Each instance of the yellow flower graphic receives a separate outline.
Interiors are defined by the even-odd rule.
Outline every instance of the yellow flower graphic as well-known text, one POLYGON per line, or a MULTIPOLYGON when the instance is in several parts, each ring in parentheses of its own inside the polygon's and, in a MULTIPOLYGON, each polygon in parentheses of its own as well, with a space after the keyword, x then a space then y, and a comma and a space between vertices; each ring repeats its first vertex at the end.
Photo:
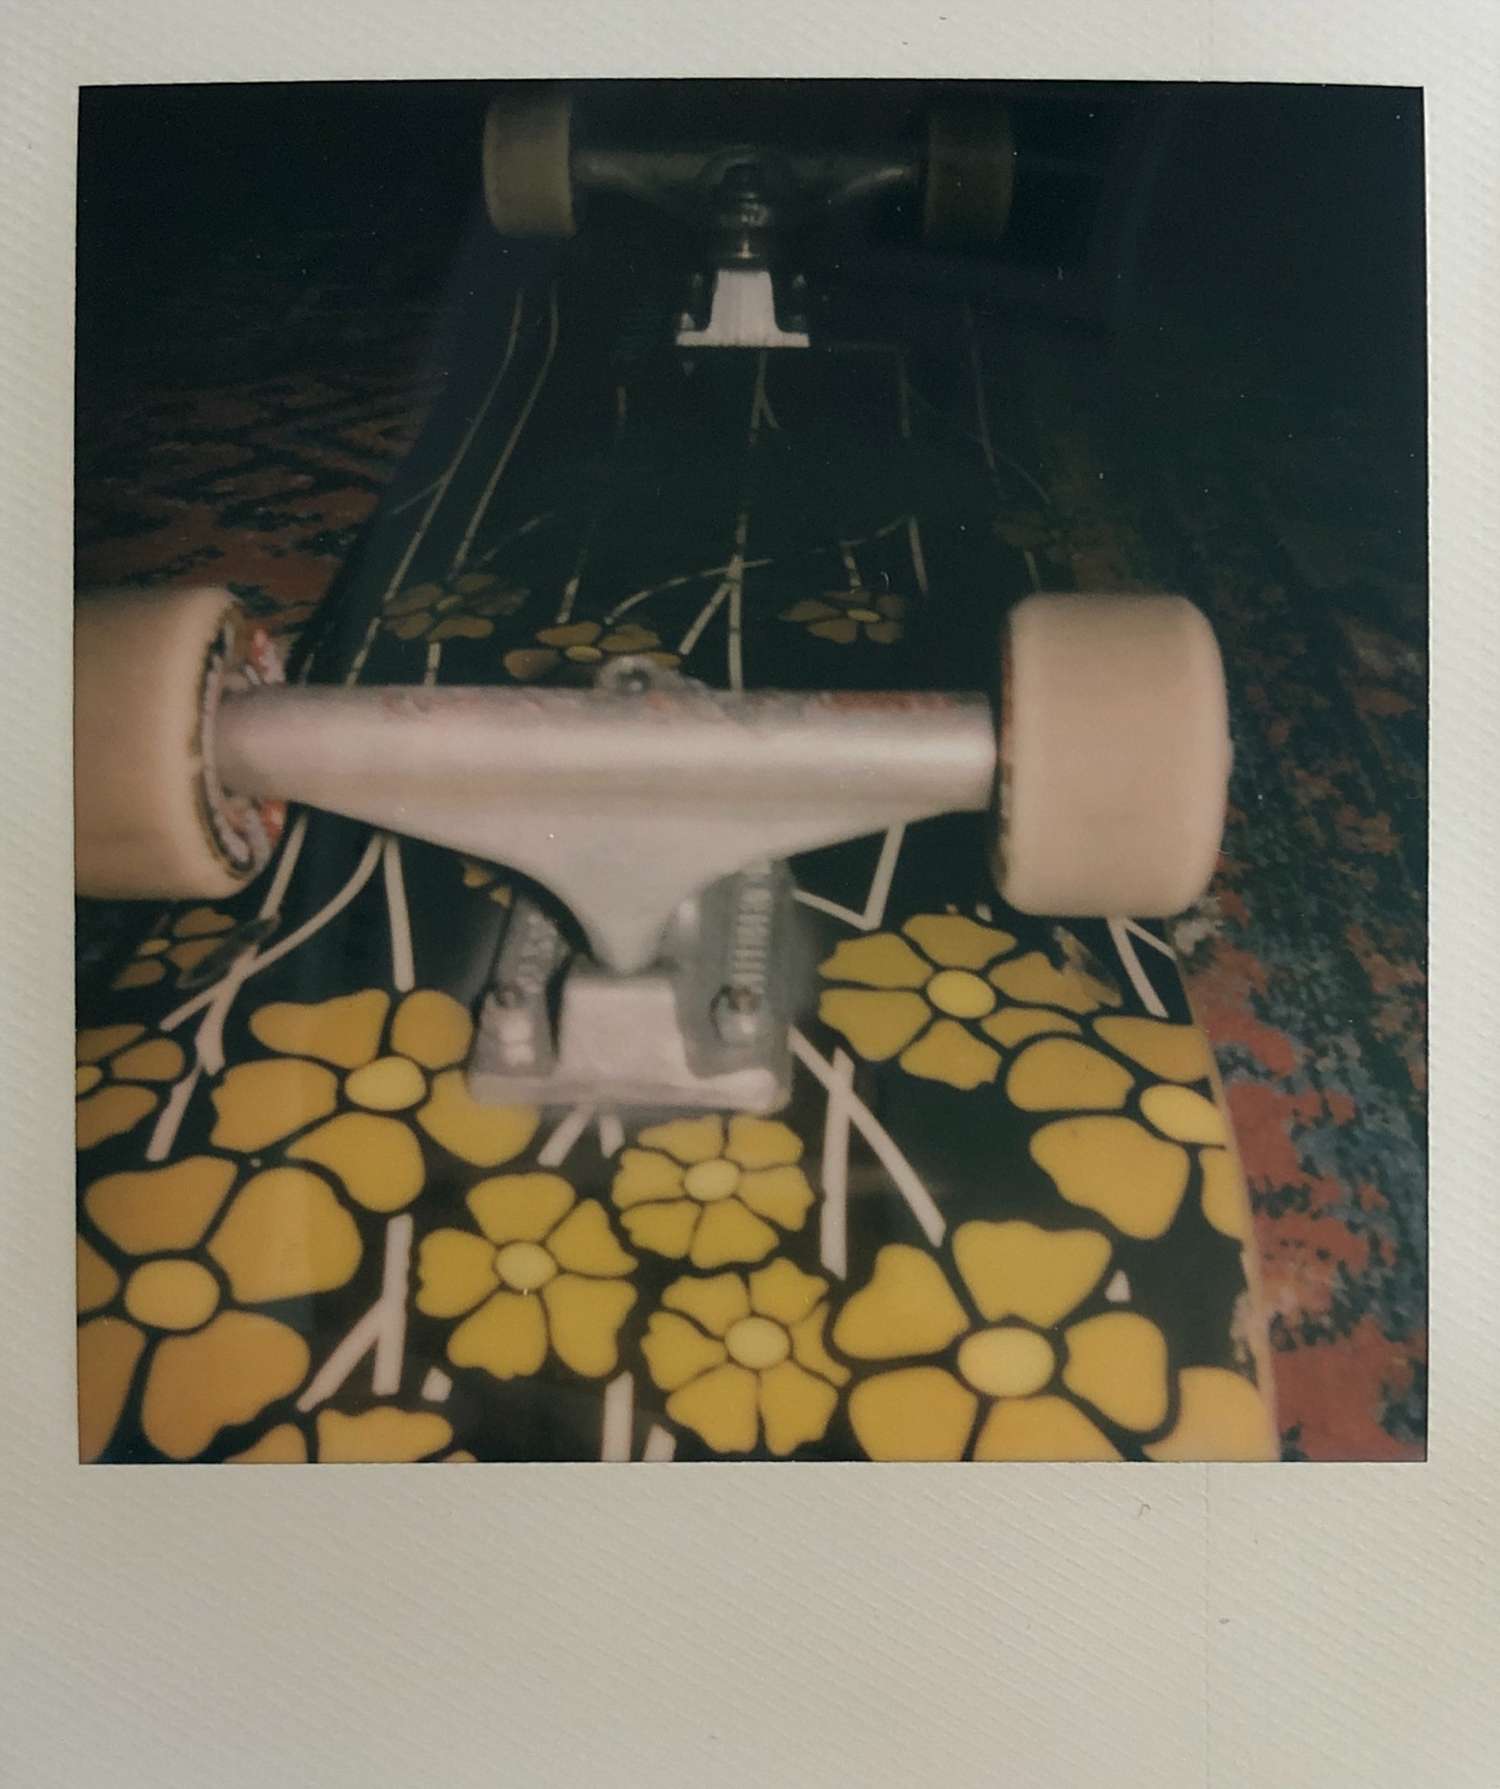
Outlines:
POLYGON ((466 858, 460 858, 462 881, 465 888, 481 890, 492 902, 509 909, 513 898, 513 891, 503 872, 497 866, 466 858))
POLYGON ((1168 1351, 1158 1326, 1135 1311, 1115 1306, 1068 1322, 1101 1283, 1111 1264, 1112 1246, 1104 1234, 1086 1229, 1049 1231, 1022 1220, 974 1221, 960 1225, 953 1235, 953 1259, 967 1308, 933 1256, 906 1244, 887 1244, 877 1255, 870 1282, 843 1304, 831 1335, 841 1353, 860 1361, 909 1363, 863 1378, 850 1393, 849 1418, 865 1454, 878 1460, 1115 1459, 1120 1450, 1094 1419, 1099 1418, 1140 1437, 1159 1430, 1168 1416, 1168 1351))
POLYGON ((638 1294, 624 1279, 637 1264, 615 1239, 604 1207, 594 1200, 579 1201, 571 1185, 553 1173, 499 1175, 479 1182, 465 1199, 479 1231, 440 1229, 425 1237, 419 1249, 417 1310, 437 1318, 465 1316, 448 1337, 447 1356, 458 1367, 478 1367, 503 1380, 537 1373, 551 1352, 575 1373, 594 1379, 611 1373, 618 1363, 618 1333, 638 1294))
POLYGON ((636 1146, 623 1150, 610 1195, 634 1244, 705 1269, 760 1260, 777 1245, 779 1230, 799 1231, 815 1198, 799 1165, 804 1145, 794 1131, 777 1121, 738 1115, 728 1119, 713 1115, 671 1121, 640 1131, 636 1146))
POLYGON ((303 1168, 276 1168, 252 1175, 229 1200, 237 1165, 221 1157, 200 1154, 165 1167, 107 1175, 87 1187, 82 1206, 89 1224, 116 1252, 110 1261, 83 1234, 78 1239, 77 1301, 85 1321, 78 1334, 80 1457, 95 1460, 112 1437, 143 1355, 146 1359, 140 1424, 153 1446, 173 1460, 195 1458, 226 1427, 247 1422, 302 1383, 310 1360, 306 1341, 287 1325, 251 1307, 312 1295, 348 1284, 364 1252, 356 1222, 325 1181, 303 1168))
POLYGON ((679 1279, 664 1290, 661 1309, 652 1314, 641 1348, 656 1385, 668 1394, 665 1413, 720 1453, 749 1453, 761 1438, 772 1453, 782 1457, 823 1436, 849 1374, 824 1348, 828 1283, 779 1257, 746 1278, 734 1273, 679 1279))
POLYGON ((166 1037, 145 1038, 145 1027, 137 1023, 80 1029, 75 1040, 76 1144, 81 1151, 131 1129, 156 1108, 160 1097, 159 1084, 175 1080, 183 1071, 186 1059, 180 1046, 166 1037))
POLYGON ((126 990, 154 985, 165 979, 170 964, 177 972, 176 983, 181 987, 206 978, 205 965, 218 956, 228 962, 237 948, 242 948, 264 933, 264 922, 252 921, 246 926, 237 928, 233 917, 214 908, 199 906, 177 916, 166 929, 155 932, 138 947, 133 957, 112 983, 113 990, 126 990))
POLYGON ((529 1144, 540 1120, 534 1108, 482 1106, 467 1095, 462 1068, 473 1031, 467 1010, 448 994, 424 988, 409 992, 394 1009, 385 990, 371 989, 310 1004, 283 1002, 261 1006, 250 1018, 250 1032, 278 1055, 231 1066, 211 1095, 218 1119, 209 1139, 215 1146, 251 1155, 278 1143, 287 1157, 315 1164, 333 1174, 357 1203, 376 1212, 398 1211, 418 1197, 425 1180, 422 1152, 410 1120, 448 1152, 477 1166, 495 1167, 514 1158, 529 1144))
POLYGON ((1228 1153, 1226 1120, 1213 1099, 1207 1045, 1195 1026, 1144 1017, 1104 1014, 1091 1020, 1094 1044, 1072 1036, 1049 1035, 1030 1041, 1009 1065, 1004 1090, 1012 1107, 1048 1119, 1029 1137, 1029 1154, 1067 1201, 1102 1216, 1123 1234, 1141 1240, 1159 1239, 1172 1226, 1198 1164, 1202 1208, 1210 1223, 1230 1236, 1243 1233, 1249 1221, 1244 1194, 1228 1153), (1158 1077, 1136 1088, 1143 1067, 1158 1077), (1136 1113, 1123 1109, 1135 1096, 1136 1113))
POLYGON ((1082 962, 1066 956, 1060 969, 1040 950, 1014 957, 1016 938, 1005 932, 951 912, 918 915, 904 922, 900 933, 881 932, 842 942, 819 969, 826 981, 838 983, 821 994, 818 1015, 866 1060, 884 1062, 896 1056, 905 1072, 967 1090, 996 1080, 1002 1051, 1042 1032, 1078 1031, 1072 1015, 1119 1003, 1120 993, 1082 962))
POLYGON ((901 638, 904 631, 901 619, 907 608, 906 598, 893 594, 871 595, 863 590, 825 592, 822 599, 803 600, 781 613, 780 619, 804 625, 810 635, 842 645, 854 644, 860 637, 879 644, 892 644, 901 638))
POLYGON ((669 669, 681 663, 677 654, 662 650, 659 636, 653 631, 637 624, 626 624, 610 629, 596 621, 558 625, 540 631, 536 637, 538 646, 509 651, 502 660, 507 671, 520 681, 537 680, 565 663, 583 666, 597 665, 610 658, 640 654, 669 669))
POLYGON ((486 639, 494 632, 494 617, 513 615, 523 606, 530 591, 487 572, 464 573, 450 583, 424 582, 408 587, 388 604, 383 615, 386 629, 400 639, 441 643, 453 638, 486 639))
POLYGON ((326 1406, 319 1411, 309 1427, 290 1421, 277 1424, 246 1449, 228 1458, 232 1464, 375 1463, 409 1463, 460 1458, 450 1450, 454 1434, 448 1420, 434 1411, 408 1409, 385 1403, 351 1415, 326 1406))

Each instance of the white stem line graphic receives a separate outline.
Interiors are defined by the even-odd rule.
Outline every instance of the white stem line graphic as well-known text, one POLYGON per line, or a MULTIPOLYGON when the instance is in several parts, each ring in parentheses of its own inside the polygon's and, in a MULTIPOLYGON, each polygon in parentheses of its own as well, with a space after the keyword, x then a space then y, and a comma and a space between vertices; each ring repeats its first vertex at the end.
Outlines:
POLYGON ((158 1118, 145 1152, 146 1162, 160 1162, 167 1158, 173 1146, 189 1101, 203 1072, 203 1064, 196 1053, 190 1069, 175 1085, 158 1118))
POLYGON ((979 358, 977 336, 972 305, 966 302, 964 308, 979 441, 988 470, 993 478, 997 469, 979 358))
POLYGON ((968 337, 970 362, 980 443, 992 481, 998 482, 998 463, 1003 461, 1007 468, 1029 485, 1047 506, 1051 507, 1051 500, 1043 486, 1024 468, 1007 455, 997 453, 993 440, 978 350, 978 341, 972 305, 966 302, 964 308, 968 337))
MULTIPOLYGON (((678 574, 655 585, 633 592, 607 612, 604 618, 607 623, 614 623, 652 597, 665 591, 714 578, 723 578, 732 568, 732 561, 690 573, 678 574)), ((774 563, 773 555, 744 559, 739 568, 742 572, 763 568, 774 563)))
MULTIPOLYGON (((841 552, 845 549, 857 549, 888 538, 906 527, 911 519, 910 512, 902 512, 864 535, 839 540, 837 544, 841 552)), ((826 548, 812 548, 811 553, 826 552, 826 548)))
POLYGON ((695 648, 702 634, 717 611, 731 595, 732 586, 727 578, 718 585, 710 599, 682 639, 677 649, 679 657, 686 659, 695 648))
MULTIPOLYGON (((761 435, 761 420, 765 419, 773 430, 781 427, 766 400, 766 352, 763 348, 755 364, 755 389, 750 402, 750 430, 745 441, 745 493, 734 522, 734 549, 724 578, 729 592, 729 638, 725 642, 730 690, 745 690, 745 548, 750 536, 750 460, 761 435)), ((708 613, 719 603, 717 598, 708 613)), ((702 626, 708 626, 706 614, 702 626)))
POLYGON ((743 592, 750 513, 749 466, 756 447, 763 414, 773 428, 778 426, 765 400, 764 387, 766 364, 766 350, 759 353, 747 438, 743 496, 736 518, 733 554, 726 571, 725 583, 700 619, 699 633, 719 604, 724 594, 728 597, 727 657, 726 674, 730 690, 742 691, 744 687, 743 656, 743 592))
POLYGON ((1160 938, 1136 920, 1127 918, 1121 921, 1127 933, 1151 946, 1174 962, 1178 954, 1170 943, 1160 938))
POLYGON ((493 560, 506 548, 552 519, 555 512, 548 510, 530 518, 497 539, 472 561, 476 567, 486 565, 493 560))
POLYGON ((742 691, 744 687, 743 656, 743 578, 739 577, 732 581, 730 591, 728 630, 728 680, 731 691, 742 691))
POLYGON ((624 1144, 624 1129, 619 1117, 613 1112, 605 1112, 598 1115, 597 1128, 601 1151, 607 1158, 611 1158, 618 1153, 624 1144))
POLYGON ((906 517, 909 551, 917 590, 924 599, 929 596, 929 589, 925 558, 922 546, 919 525, 915 514, 906 517))
POLYGON ((393 836, 386 834, 382 848, 382 866, 389 925, 392 983, 399 993, 409 992, 415 985, 415 973, 409 911, 404 879, 400 842, 393 836))
POLYGON ((440 475, 419 490, 392 507, 389 513, 393 516, 402 513, 432 493, 441 481, 440 475))
POLYGON ((675 1457, 675 1439, 670 1432, 660 1425, 653 1424, 648 1433, 642 1452, 642 1461, 650 1463, 662 1463, 669 1462, 675 1457))
POLYGON ((858 912, 822 896, 800 889, 795 890, 796 899, 803 904, 828 914, 864 931, 872 930, 882 924, 906 828, 904 822, 887 829, 872 878, 864 909, 858 912))
POLYGON ((1104 1295, 1109 1302, 1118 1303, 1128 1302, 1132 1295, 1129 1278, 1124 1269, 1118 1269, 1106 1285, 1104 1295))
POLYGON ((388 1223, 382 1289, 376 1308, 382 1316, 376 1339, 372 1375, 372 1390, 377 1397, 393 1396, 399 1390, 406 1337, 406 1307, 414 1223, 410 1214, 401 1214, 388 1223))
MULTIPOLYGON (((232 983, 234 989, 272 965, 321 930, 359 894, 374 872, 380 860, 383 835, 375 832, 370 838, 356 868, 339 892, 311 918, 273 948, 256 957, 243 959, 243 968, 232 972, 220 986, 221 990, 232 983)), ((210 989, 185 1002, 160 1022, 162 1031, 170 1031, 184 1020, 216 999, 217 990, 210 989)), ((204 1062, 211 1072, 218 1072, 212 1064, 204 1062)))
POLYGON ((780 426, 770 405, 766 391, 767 351, 762 349, 758 355, 756 378, 752 407, 752 441, 762 419, 771 430, 779 432, 780 426))
POLYGON ((847 1276, 847 1173, 850 1118, 849 1097, 852 1090, 853 1060, 841 1047, 835 1051, 832 1061, 823 1135, 820 1176, 823 1192, 820 1222, 820 1257, 823 1268, 840 1280, 847 1276))
POLYGON ((854 549, 855 543, 851 541, 839 541, 839 549, 845 571, 849 593, 854 596, 862 594, 864 590, 862 579, 854 549))
MULTIPOLYGON (((224 976, 199 998, 209 1010, 195 1035, 192 1066, 177 1083, 158 1118, 146 1150, 146 1161, 163 1161, 169 1156, 191 1097, 203 1072, 217 1073, 223 1067, 222 1034, 225 1017, 237 991, 257 959, 254 946, 234 962, 224 976)), ((302 850, 307 828, 307 814, 299 814, 284 840, 257 917, 263 919, 278 914, 302 850)), ((177 1021, 175 1014, 162 1024, 166 1030, 177 1021)))
POLYGON ((1138 958, 1130 933, 1128 922, 1117 919, 1107 921, 1110 935, 1122 964, 1138 996, 1152 1016, 1162 1018, 1167 1017, 1167 1009, 1147 977, 1138 958))
POLYGON ((515 300, 506 345, 500 366, 485 396, 443 472, 430 488, 431 497, 420 521, 387 583, 360 649, 344 681, 350 686, 358 681, 379 630, 382 613, 394 594, 401 588, 413 560, 428 532, 429 528, 497 395, 513 360, 524 309, 524 292, 518 291, 515 300))
POLYGON ((564 625, 570 621, 585 571, 600 517, 597 509, 585 532, 575 563, 574 569, 565 586, 559 608, 556 615, 556 625, 564 625))
POLYGON ((456 576, 466 562, 476 534, 487 511, 548 376, 558 343, 559 317, 556 284, 550 292, 548 342, 543 361, 524 404, 473 513, 449 570, 450 577, 456 576))
POLYGON ((452 1379, 441 1369, 433 1365, 424 1378, 418 1395, 427 1402, 441 1403, 446 1401, 452 1391, 452 1379))
POLYGON ((586 564, 588 547, 586 541, 579 554, 574 571, 565 585, 561 601, 555 619, 557 625, 564 625, 570 621, 586 564))
POLYGON ((600 1459, 606 1462, 625 1462, 631 1460, 634 1417, 634 1376, 628 1371, 620 1374, 607 1385, 603 1396, 600 1459))
POLYGON ((894 1141, 852 1089, 845 1089, 837 1079, 833 1066, 818 1053, 799 1030, 793 1029, 789 1038, 793 1054, 815 1077, 827 1091, 840 1093, 846 1103, 850 1122, 868 1144, 907 1204, 922 1231, 934 1246, 941 1242, 947 1225, 934 1200, 894 1141))
POLYGON ((1017 461, 1007 454, 1000 451, 997 455, 998 460, 1033 490, 1046 507, 1052 508, 1052 498, 1036 477, 1017 461))
POLYGON ((577 1105, 559 1122, 538 1154, 538 1164, 546 1169, 560 1166, 595 1117, 595 1109, 591 1104, 577 1105))
MULTIPOLYGON (((709 624, 726 601, 729 606, 727 637, 727 678, 731 690, 744 689, 743 663, 743 580, 748 568, 770 563, 770 559, 746 560, 750 503, 746 493, 736 516, 734 546, 730 561, 720 569, 724 576, 678 646, 678 655, 685 660, 695 648, 709 624)), ((764 402, 765 350, 759 356, 747 434, 747 461, 757 442, 763 409, 773 427, 777 426, 764 402)), ((611 611, 609 619, 615 620, 655 591, 635 593, 611 611)), ((691 579, 677 579, 654 587, 658 591, 691 579)), ((714 575, 710 571, 697 576, 714 575)))
POLYGON ((655 584, 632 593, 608 611, 605 618, 607 622, 615 622, 635 608, 652 597, 665 591, 712 578, 721 578, 728 570, 728 564, 721 564, 694 572, 679 574, 655 584))
POLYGON ((250 973, 257 974, 294 950, 324 927, 356 897, 373 874, 380 854, 384 835, 376 833, 369 839, 359 862, 342 889, 311 918, 275 946, 258 957, 250 973))
POLYGON ((341 1340, 298 1399, 295 1407, 305 1415, 339 1391, 363 1357, 373 1349, 372 1391, 379 1397, 393 1396, 399 1387, 405 1340, 405 1311, 414 1220, 408 1212, 392 1218, 387 1226, 382 1287, 377 1300, 341 1340))
POLYGON ((804 905, 827 914, 857 928, 865 929, 864 915, 824 897, 798 888, 794 891, 796 900, 804 905))
POLYGON ((898 823, 887 830, 871 884, 863 917, 864 930, 874 929, 882 923, 906 829, 905 823, 898 823))
POLYGON ((434 640, 428 643, 425 660, 423 680, 423 687, 432 687, 438 682, 442 657, 442 643, 434 640))
MULTIPOLYGON (((588 561, 609 497, 607 488, 595 506, 583 534, 573 571, 565 586, 556 618, 556 625, 566 625, 571 619, 588 561)), ((616 423, 611 439, 609 464, 612 472, 616 460, 628 413, 626 388, 622 385, 616 385, 616 423)))
POLYGON ((298 814, 285 840, 274 872, 258 911, 258 917, 267 918, 279 911, 304 845, 308 826, 308 815, 304 812, 298 814))
POLYGON ((1040 590, 1042 582, 1037 561, 1033 549, 1029 548, 1023 549, 1023 555, 1027 569, 1028 577, 1032 590, 1036 591, 1040 590))
POLYGON ((358 682, 373 646, 379 634, 383 618, 381 610, 377 610, 367 625, 364 636, 344 680, 346 684, 352 686, 358 682))

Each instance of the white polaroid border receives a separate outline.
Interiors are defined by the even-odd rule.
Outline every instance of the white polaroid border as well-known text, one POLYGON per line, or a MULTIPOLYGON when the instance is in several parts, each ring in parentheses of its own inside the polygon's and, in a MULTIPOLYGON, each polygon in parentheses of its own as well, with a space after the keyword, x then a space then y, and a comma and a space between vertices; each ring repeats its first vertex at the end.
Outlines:
POLYGON ((1497 193, 1500 44, 1491 0, 947 0, 943 11, 906 0, 636 0, 321 0, 11 0, 0 129, 0 420, 5 599, 0 1109, 5 1148, 0 1207, 0 1778, 18 1785, 359 1785, 986 1785, 1491 1785, 1500 1773, 1496 1638, 1496 1050, 1497 498, 1500 482, 1497 193), (625 74, 629 73, 1154 78, 1355 82, 1424 87, 1430 174, 1433 672, 1432 1414, 1430 1463, 1407 1467, 559 1468, 217 1472, 79 1468, 74 1457, 70 903, 71 295, 76 88, 92 83, 625 74))

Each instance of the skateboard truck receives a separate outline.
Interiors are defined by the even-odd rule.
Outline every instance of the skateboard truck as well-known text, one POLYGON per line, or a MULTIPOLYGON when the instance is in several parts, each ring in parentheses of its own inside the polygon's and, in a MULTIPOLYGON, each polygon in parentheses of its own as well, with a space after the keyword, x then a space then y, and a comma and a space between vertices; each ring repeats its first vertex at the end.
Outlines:
POLYGON ((811 962, 800 937, 788 856, 943 812, 991 808, 997 748, 991 703, 979 695, 721 693, 641 659, 620 658, 592 689, 279 687, 225 697, 218 711, 214 755, 225 787, 307 804, 513 867, 560 899, 584 932, 588 955, 573 953, 564 928, 537 897, 518 892, 482 1002, 467 1076, 474 1096, 495 1104, 598 1100, 621 1106, 776 1110, 790 1087, 789 1030, 811 962))
POLYGON ((991 245, 1003 235, 1010 207, 1016 152, 1004 108, 941 105, 928 117, 925 136, 873 144, 864 151, 828 151, 754 140, 645 148, 629 141, 600 140, 566 90, 527 86, 498 93, 487 111, 482 156, 483 191, 490 221, 501 235, 569 237, 577 231, 579 203, 598 193, 621 194, 675 218, 694 234, 698 269, 690 277, 675 331, 678 347, 792 348, 809 346, 806 276, 791 271, 827 219, 893 192, 920 196, 923 235, 933 245, 991 245))
MULTIPOLYGON (((676 338, 678 347, 806 348, 809 344, 805 314, 790 316, 784 328, 778 317, 773 267, 784 238, 806 203, 791 169, 780 167, 776 159, 755 151, 730 152, 709 162, 698 178, 713 270, 712 284, 700 273, 692 282, 689 306, 680 320, 676 338), (707 293, 707 316, 702 316, 707 293)), ((806 281, 783 274, 783 285, 805 302, 806 281)))
POLYGON ((223 590, 193 589, 159 598, 132 593, 80 607, 75 632, 75 853, 79 893, 103 897, 218 897, 240 888, 267 863, 274 829, 256 821, 295 801, 507 866, 563 903, 576 929, 539 896, 519 891, 484 994, 467 1075, 476 1096, 495 1103, 605 1102, 619 1106, 775 1110, 790 1091, 789 1029, 811 974, 788 858, 944 812, 981 812, 990 824, 995 882, 1011 907, 1054 916, 1178 913, 1201 895, 1217 860, 1230 758, 1222 664, 1206 618, 1178 596, 1029 596, 1007 612, 994 700, 988 694, 722 692, 638 657, 613 660, 593 688, 288 686, 249 676, 244 613, 223 590))

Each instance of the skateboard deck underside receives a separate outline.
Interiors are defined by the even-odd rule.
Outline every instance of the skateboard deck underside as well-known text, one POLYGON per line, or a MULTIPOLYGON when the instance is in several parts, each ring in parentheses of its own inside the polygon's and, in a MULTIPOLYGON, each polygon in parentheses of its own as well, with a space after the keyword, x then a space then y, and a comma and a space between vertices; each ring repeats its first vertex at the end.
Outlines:
MULTIPOLYGON (((817 970, 797 1026, 793 1101, 775 1120, 473 1106, 461 1087, 473 1011, 518 888, 507 870, 317 814, 296 816, 269 871, 236 900, 165 910, 132 954, 79 996, 79 1389, 82 1456, 105 1460, 1267 1458, 1277 1450, 1244 1192, 1213 1071, 1162 927, 1133 921, 1056 923, 1011 913, 992 893, 979 816, 950 816, 798 859, 795 868, 817 970)), ((310 629, 292 675, 330 684, 584 681, 610 655, 649 651, 726 688, 971 689, 990 685, 998 616, 1045 573, 991 525, 1007 473, 1003 394, 980 375, 973 319, 957 304, 838 318, 814 351, 676 353, 599 281, 567 278, 497 295, 431 424, 310 629)))

